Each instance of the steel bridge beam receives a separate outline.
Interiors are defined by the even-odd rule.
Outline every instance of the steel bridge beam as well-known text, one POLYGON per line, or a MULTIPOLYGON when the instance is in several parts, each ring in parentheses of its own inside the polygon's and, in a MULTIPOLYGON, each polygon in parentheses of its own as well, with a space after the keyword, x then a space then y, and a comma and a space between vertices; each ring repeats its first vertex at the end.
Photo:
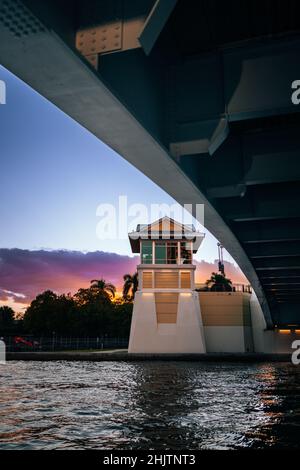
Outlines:
MULTIPOLYGON (((182 36, 180 26, 187 16, 196 23, 186 10, 186 2, 168 0, 154 4, 154 0, 90 0, 86 3, 74 1, 0 0, 0 59, 2 64, 119 153, 181 203, 205 203, 205 225, 228 250, 247 276, 258 296, 268 327, 272 326, 269 304, 273 302, 264 283, 272 279, 298 279, 300 261, 296 244, 300 237, 299 156, 298 131, 300 120, 300 106, 296 108, 291 99, 291 84, 300 74, 300 35, 282 37, 282 31, 288 18, 290 31, 294 31, 294 24, 289 15, 279 24, 268 17, 262 33, 270 27, 277 31, 278 36, 258 41, 256 31, 248 31, 248 40, 238 44, 234 38, 244 38, 242 30, 214 29, 211 16, 206 17, 211 37, 204 36, 205 22, 197 33, 202 39, 195 44, 193 27, 182 36), (233 44, 229 45, 224 40, 233 36, 233 44), (284 239, 294 242, 284 248, 284 239)), ((249 15, 242 20, 249 24, 249 15)))

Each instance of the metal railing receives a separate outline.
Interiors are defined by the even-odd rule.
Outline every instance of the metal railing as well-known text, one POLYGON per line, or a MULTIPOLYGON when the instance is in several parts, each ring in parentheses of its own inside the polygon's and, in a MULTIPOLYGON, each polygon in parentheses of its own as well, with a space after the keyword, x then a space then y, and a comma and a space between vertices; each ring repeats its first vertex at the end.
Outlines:
POLYGON ((8 336, 4 337, 7 352, 28 351, 43 351, 47 352, 51 351, 84 350, 96 350, 120 348, 128 348, 128 338, 122 338, 98 337, 94 338, 88 337, 63 337, 55 335, 51 337, 41 337, 25 335, 16 336, 8 336))
POLYGON ((166 264, 164 265, 173 264, 177 265, 184 264, 192 264, 192 259, 191 257, 171 258, 169 257, 165 258, 160 258, 156 257, 155 260, 146 257, 142 257, 141 263, 144 264, 166 264))
MULTIPOLYGON (((232 286, 232 291, 223 289, 225 290, 223 291, 236 292, 242 292, 251 294, 252 293, 252 289, 251 285, 247 284, 238 283, 234 283, 230 286, 232 286)), ((204 291, 208 292, 213 290, 207 286, 206 283, 196 283, 195 285, 195 289, 198 291, 204 291)), ((221 287, 223 286, 220 283, 220 290, 216 290, 218 291, 222 291, 221 287)))

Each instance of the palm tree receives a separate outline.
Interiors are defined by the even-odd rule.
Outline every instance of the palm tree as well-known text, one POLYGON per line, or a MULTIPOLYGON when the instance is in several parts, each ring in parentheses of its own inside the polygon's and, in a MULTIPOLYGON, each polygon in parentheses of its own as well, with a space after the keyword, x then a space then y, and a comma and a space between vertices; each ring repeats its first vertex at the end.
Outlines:
POLYGON ((96 291, 98 295, 102 295, 104 297, 114 298, 116 293, 116 288, 113 284, 109 283, 108 283, 103 279, 99 279, 101 280, 91 280, 91 285, 90 289, 96 291))
POLYGON ((206 282, 206 284, 211 291, 232 291, 232 281, 224 276, 223 274, 213 272, 210 278, 206 282))
POLYGON ((133 275, 127 274, 126 273, 123 277, 124 281, 123 290, 123 296, 125 300, 133 300, 135 296, 135 294, 138 288, 138 274, 136 271, 133 275))

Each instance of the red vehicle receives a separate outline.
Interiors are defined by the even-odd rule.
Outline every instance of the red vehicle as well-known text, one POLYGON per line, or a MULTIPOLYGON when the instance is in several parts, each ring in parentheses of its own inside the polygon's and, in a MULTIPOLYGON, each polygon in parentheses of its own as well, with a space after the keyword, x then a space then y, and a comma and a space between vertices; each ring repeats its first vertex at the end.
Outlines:
POLYGON ((17 337, 14 337, 14 343, 17 345, 22 344, 20 345, 25 345, 31 347, 35 346, 34 345, 34 343, 19 336, 15 336, 17 337))

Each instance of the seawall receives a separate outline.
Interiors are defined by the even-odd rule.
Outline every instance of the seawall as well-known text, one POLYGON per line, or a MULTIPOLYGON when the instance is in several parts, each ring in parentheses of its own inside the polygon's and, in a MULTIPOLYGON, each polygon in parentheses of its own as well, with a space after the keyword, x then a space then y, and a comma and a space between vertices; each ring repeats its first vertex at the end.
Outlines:
POLYGON ((129 362, 152 361, 177 361, 210 362, 291 362, 291 354, 276 354, 254 353, 219 353, 197 354, 128 354, 127 350, 117 350, 119 351, 107 352, 104 351, 94 352, 13 352, 7 353, 7 361, 13 361, 17 360, 24 361, 94 361, 98 362, 105 361, 124 361, 129 362))

